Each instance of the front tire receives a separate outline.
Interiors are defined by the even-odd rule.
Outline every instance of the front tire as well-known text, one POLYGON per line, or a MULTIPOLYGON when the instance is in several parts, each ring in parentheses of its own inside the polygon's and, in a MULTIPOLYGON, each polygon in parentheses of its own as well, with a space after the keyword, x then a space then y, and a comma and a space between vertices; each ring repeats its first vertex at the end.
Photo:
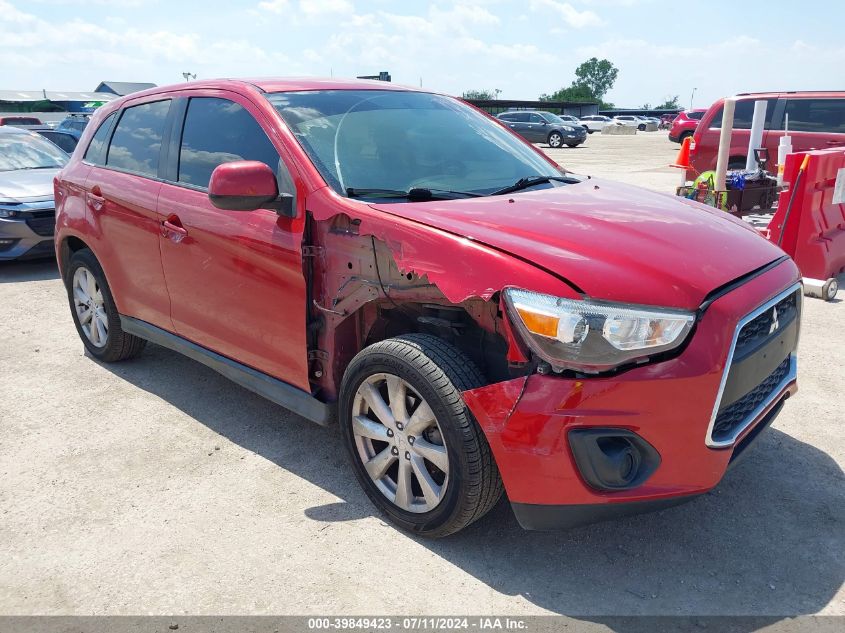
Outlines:
POLYGON ((646 129, 646 125, 644 124, 640 124, 637 129, 640 131, 645 131, 646 129))
POLYGON ((88 352, 94 357, 104 362, 112 362, 129 359, 138 356, 145 346, 146 341, 123 331, 120 324, 120 317, 101 266, 92 252, 86 248, 74 253, 69 261, 65 280, 72 316, 78 333, 88 352))
POLYGON ((502 493, 502 482, 485 437, 461 398, 461 391, 485 385, 484 378, 472 361, 455 347, 434 336, 422 334, 408 334, 376 343, 361 351, 352 361, 346 371, 341 386, 339 412, 342 433, 357 478, 372 502, 398 526, 427 537, 442 537, 457 532, 483 516, 495 505, 502 493))
POLYGON ((561 134, 557 132, 553 132, 549 134, 547 141, 548 145, 552 148, 560 148, 563 143, 563 138, 561 134))

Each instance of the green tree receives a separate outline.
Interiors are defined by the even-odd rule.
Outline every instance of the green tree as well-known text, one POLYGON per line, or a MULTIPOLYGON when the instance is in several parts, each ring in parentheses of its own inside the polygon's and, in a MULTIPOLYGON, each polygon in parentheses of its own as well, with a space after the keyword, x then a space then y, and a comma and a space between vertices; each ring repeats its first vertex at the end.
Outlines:
POLYGON ((542 101, 594 101, 595 98, 585 86, 577 86, 573 84, 571 87, 562 88, 551 94, 543 94, 538 98, 542 101))
POLYGON ((472 100, 492 100, 496 98, 494 92, 489 90, 483 90, 473 89, 465 91, 462 95, 462 98, 472 100))
POLYGON ((657 105, 655 109, 678 109, 681 107, 679 101, 679 97, 680 96, 676 95, 670 98, 668 96, 665 101, 661 104, 657 105))
POLYGON ((594 57, 578 66, 575 72, 576 78, 569 87, 564 87, 551 94, 543 94, 538 98, 542 101, 563 101, 586 102, 598 102, 600 109, 612 109, 614 104, 603 101, 602 97, 611 89, 618 75, 618 69, 607 59, 598 60, 594 57))
POLYGON ((607 59, 599 59, 593 57, 578 66, 575 71, 576 78, 572 87, 579 86, 585 87, 595 99, 601 99, 613 86, 618 75, 618 69, 607 59))
POLYGON ((650 103, 646 102, 640 107, 645 110, 649 110, 652 109, 652 108, 650 103))

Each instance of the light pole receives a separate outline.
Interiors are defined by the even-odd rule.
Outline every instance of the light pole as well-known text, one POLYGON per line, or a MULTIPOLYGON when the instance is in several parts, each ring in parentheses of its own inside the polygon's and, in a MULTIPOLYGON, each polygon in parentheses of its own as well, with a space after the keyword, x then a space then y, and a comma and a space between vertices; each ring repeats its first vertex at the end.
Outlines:
POLYGON ((698 88, 694 87, 691 94, 690 105, 690 110, 694 109, 693 108, 693 102, 695 93, 697 89, 698 88))
POLYGON ((497 88, 495 89, 494 90, 495 96, 495 100, 498 100, 499 96, 499 94, 503 91, 497 88))
POLYGON ((182 75, 186 82, 188 82, 192 79, 196 79, 197 76, 196 73, 193 74, 189 72, 183 72, 182 75))

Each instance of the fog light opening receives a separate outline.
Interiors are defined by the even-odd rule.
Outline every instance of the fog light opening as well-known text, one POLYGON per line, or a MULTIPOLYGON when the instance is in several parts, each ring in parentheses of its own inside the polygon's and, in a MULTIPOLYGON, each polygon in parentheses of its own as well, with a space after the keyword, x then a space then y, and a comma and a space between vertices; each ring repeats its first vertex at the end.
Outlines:
POLYGON ((659 466, 660 458, 656 450, 636 433, 623 429, 606 429, 576 429, 570 432, 569 437, 573 455, 581 475, 588 484, 596 489, 609 491, 628 489, 642 484, 659 466))

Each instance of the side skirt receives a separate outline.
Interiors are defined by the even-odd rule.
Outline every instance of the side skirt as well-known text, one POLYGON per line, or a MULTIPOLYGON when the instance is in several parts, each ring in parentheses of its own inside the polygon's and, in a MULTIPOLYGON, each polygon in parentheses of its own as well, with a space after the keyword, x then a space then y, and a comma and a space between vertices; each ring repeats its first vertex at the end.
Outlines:
POLYGON ((334 420, 333 407, 320 401, 304 391, 169 332, 141 320, 121 315, 121 327, 126 332, 180 353, 211 368, 234 382, 307 419, 323 426, 327 426, 334 420))

